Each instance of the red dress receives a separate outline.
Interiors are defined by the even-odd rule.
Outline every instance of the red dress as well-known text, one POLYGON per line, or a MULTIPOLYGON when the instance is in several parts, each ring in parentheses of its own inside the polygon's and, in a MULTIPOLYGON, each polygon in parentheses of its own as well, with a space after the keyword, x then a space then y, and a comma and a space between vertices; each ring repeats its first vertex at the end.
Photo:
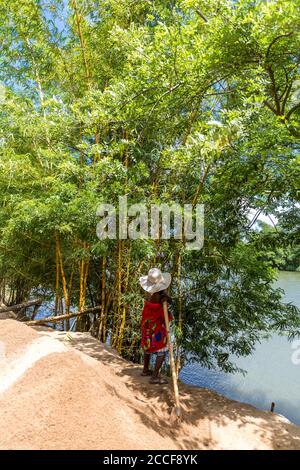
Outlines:
MULTIPOLYGON (((167 343, 167 334, 165 322, 164 317, 163 305, 160 303, 153 303, 145 300, 142 316, 142 340, 141 345, 145 352, 152 353, 156 352, 166 347, 167 343)), ((169 319, 172 320, 173 318, 169 312, 169 319)))

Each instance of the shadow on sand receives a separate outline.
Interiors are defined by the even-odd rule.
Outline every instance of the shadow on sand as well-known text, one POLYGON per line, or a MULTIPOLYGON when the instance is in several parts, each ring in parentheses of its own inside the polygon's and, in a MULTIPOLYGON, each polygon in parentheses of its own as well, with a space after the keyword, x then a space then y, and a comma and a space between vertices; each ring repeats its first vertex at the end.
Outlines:
MULTIPOLYGON (((130 399, 120 395, 113 385, 109 384, 106 385, 109 391, 124 401, 138 414, 140 419, 147 427, 152 428, 162 436, 168 436, 175 441, 177 447, 183 449, 208 449, 219 448, 213 437, 217 431, 226 433, 229 425, 233 422, 235 429, 241 429, 241 441, 236 443, 237 447, 254 449, 253 442, 247 447, 247 433, 244 428, 254 425, 258 449, 263 441, 271 441, 272 449, 300 449, 300 428, 286 421, 273 413, 259 410, 250 405, 230 400, 208 389, 188 386, 180 382, 179 388, 182 411, 182 420, 178 422, 172 412, 174 405, 171 378, 168 385, 149 385, 149 377, 141 377, 141 367, 119 357, 116 351, 103 345, 87 333, 72 333, 68 335, 64 332, 56 331, 55 335, 58 340, 66 342, 80 351, 110 367, 132 393, 130 399), (244 445, 242 435, 245 431, 244 445)), ((225 440, 230 448, 235 449, 235 442, 230 442, 230 435, 225 440)), ((35 327, 36 330, 44 333, 49 328, 35 327)))

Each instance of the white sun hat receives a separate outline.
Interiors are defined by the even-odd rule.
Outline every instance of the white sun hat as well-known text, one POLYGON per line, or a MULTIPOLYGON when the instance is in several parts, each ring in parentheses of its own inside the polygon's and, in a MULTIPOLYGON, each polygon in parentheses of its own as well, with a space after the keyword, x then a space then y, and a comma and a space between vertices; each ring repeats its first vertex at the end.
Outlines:
POLYGON ((148 275, 140 277, 140 284, 143 289, 147 292, 152 294, 166 289, 168 288, 171 282, 171 275, 165 271, 163 274, 159 268, 153 268, 149 270, 148 275))

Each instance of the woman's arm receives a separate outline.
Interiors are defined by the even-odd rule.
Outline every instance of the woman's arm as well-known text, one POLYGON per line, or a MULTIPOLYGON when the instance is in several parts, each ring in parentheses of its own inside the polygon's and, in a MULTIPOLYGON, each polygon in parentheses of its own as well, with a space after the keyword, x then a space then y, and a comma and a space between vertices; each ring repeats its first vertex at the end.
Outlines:
POLYGON ((165 300, 167 303, 171 303, 172 301, 172 299, 168 294, 166 290, 165 290, 161 292, 161 296, 160 300, 162 304, 165 300))

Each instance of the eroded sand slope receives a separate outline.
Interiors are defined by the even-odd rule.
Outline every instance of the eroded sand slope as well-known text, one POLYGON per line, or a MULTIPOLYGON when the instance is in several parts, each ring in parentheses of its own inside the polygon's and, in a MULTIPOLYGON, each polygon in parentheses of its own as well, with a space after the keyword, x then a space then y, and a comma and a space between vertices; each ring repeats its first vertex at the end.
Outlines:
POLYGON ((184 421, 176 427, 169 416, 172 405, 172 386, 149 386, 148 379, 140 376, 141 368, 119 358, 114 351, 106 349, 87 333, 71 333, 68 338, 64 333, 41 327, 33 328, 11 319, 2 319, 0 323, 0 449, 300 449, 300 428, 289 423, 276 414, 260 411, 251 406, 229 400, 209 390, 189 387, 179 384, 184 414, 184 421))

